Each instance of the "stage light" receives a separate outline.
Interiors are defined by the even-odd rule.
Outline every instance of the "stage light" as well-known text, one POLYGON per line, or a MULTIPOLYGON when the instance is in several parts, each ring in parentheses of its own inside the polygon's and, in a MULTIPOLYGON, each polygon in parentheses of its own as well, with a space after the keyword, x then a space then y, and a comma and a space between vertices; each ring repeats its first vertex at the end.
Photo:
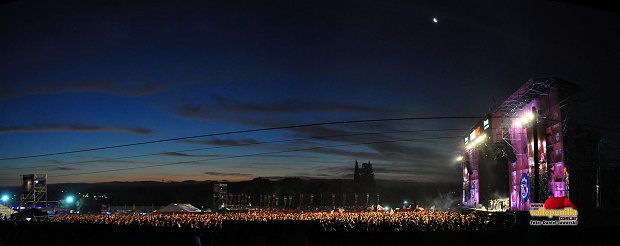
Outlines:
POLYGON ((534 119, 534 115, 531 111, 527 113, 526 113, 525 117, 529 120, 527 121, 530 121, 534 119))
POLYGON ((529 119, 525 116, 524 116, 520 118, 521 125, 524 126, 528 124, 529 123, 529 119))
POLYGON ((9 196, 5 194, 3 196, 2 194, 1 201, 6 203, 9 199, 9 196))
POLYGON ((456 161, 462 161, 464 159, 463 156, 458 156, 456 159, 456 161))
POLYGON ((74 201, 74 197, 72 196, 68 196, 67 198, 66 196, 65 202, 69 204, 73 203, 74 201))
POLYGON ((405 205, 408 204, 408 201, 405 200, 404 203, 405 205))
POLYGON ((523 127, 522 126, 520 119, 516 119, 514 122, 515 127, 519 128, 523 127))

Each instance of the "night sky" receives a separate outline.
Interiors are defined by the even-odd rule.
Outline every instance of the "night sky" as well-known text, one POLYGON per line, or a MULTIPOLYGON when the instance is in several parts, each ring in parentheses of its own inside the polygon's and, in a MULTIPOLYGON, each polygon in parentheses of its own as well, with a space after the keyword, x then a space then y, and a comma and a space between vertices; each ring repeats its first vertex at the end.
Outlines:
MULTIPOLYGON (((582 85, 580 115, 587 124, 620 130, 615 102, 620 68, 620 15, 611 12, 555 2, 491 1, 487 2, 383 1, 201 1, 184 3, 127 1, 15 1, 0 6, 0 159, 205 134, 320 122, 403 117, 484 116, 494 101, 501 102, 530 77, 557 76, 582 85)), ((19 174, 48 173, 50 183, 123 181, 245 180, 257 177, 352 178, 354 161, 373 163, 377 179, 448 183, 460 183, 460 166, 455 162, 461 138, 476 119, 446 120, 442 119, 330 125, 199 138, 80 153, 0 161, 0 186, 20 185, 19 174), (367 142, 399 139, 426 139, 421 141, 362 144, 367 142), (97 171, 156 165, 162 166, 111 172, 97 171), (195 162, 163 166, 164 163, 195 162), (258 153, 274 154, 242 157, 258 153), (308 149, 335 145, 347 146, 308 149), (304 151, 282 152, 296 148, 304 151)), ((612 131, 603 136, 612 139, 619 133, 612 131)))

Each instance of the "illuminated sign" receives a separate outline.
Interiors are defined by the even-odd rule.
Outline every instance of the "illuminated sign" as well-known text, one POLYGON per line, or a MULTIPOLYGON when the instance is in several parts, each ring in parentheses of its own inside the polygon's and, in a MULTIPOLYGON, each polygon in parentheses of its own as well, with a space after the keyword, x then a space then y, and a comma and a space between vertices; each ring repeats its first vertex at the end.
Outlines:
POLYGON ((480 136, 489 129, 490 129, 490 118, 489 120, 488 118, 478 122, 474 127, 470 133, 465 135, 464 141, 466 145, 468 144, 475 143, 477 139, 479 142, 480 136))

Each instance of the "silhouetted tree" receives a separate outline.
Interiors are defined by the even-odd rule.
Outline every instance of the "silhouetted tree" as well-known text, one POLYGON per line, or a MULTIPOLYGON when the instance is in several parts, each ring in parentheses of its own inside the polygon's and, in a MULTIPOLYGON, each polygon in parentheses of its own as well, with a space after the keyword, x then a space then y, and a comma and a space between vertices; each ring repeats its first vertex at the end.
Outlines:
POLYGON ((375 178, 373 169, 371 164, 370 161, 368 163, 364 163, 362 164, 362 168, 360 170, 360 181, 365 191, 370 191, 374 190, 375 186, 375 178))
POLYGON ((360 172, 357 160, 355 162, 354 177, 353 179, 356 184, 360 182, 360 172))

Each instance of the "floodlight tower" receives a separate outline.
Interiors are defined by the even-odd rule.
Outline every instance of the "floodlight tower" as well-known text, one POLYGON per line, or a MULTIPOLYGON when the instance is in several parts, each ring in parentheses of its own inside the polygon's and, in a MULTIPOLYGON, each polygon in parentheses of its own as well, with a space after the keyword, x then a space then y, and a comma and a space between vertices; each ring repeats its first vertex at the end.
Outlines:
POLYGON ((217 211, 222 208, 226 207, 228 202, 227 195, 228 195, 227 190, 227 184, 223 183, 217 183, 213 184, 213 211, 217 211))
POLYGON ((48 205, 47 182, 47 174, 28 174, 26 175, 21 175, 22 179, 22 193, 20 196, 20 210, 22 206, 24 209, 30 208, 46 208, 48 205))

